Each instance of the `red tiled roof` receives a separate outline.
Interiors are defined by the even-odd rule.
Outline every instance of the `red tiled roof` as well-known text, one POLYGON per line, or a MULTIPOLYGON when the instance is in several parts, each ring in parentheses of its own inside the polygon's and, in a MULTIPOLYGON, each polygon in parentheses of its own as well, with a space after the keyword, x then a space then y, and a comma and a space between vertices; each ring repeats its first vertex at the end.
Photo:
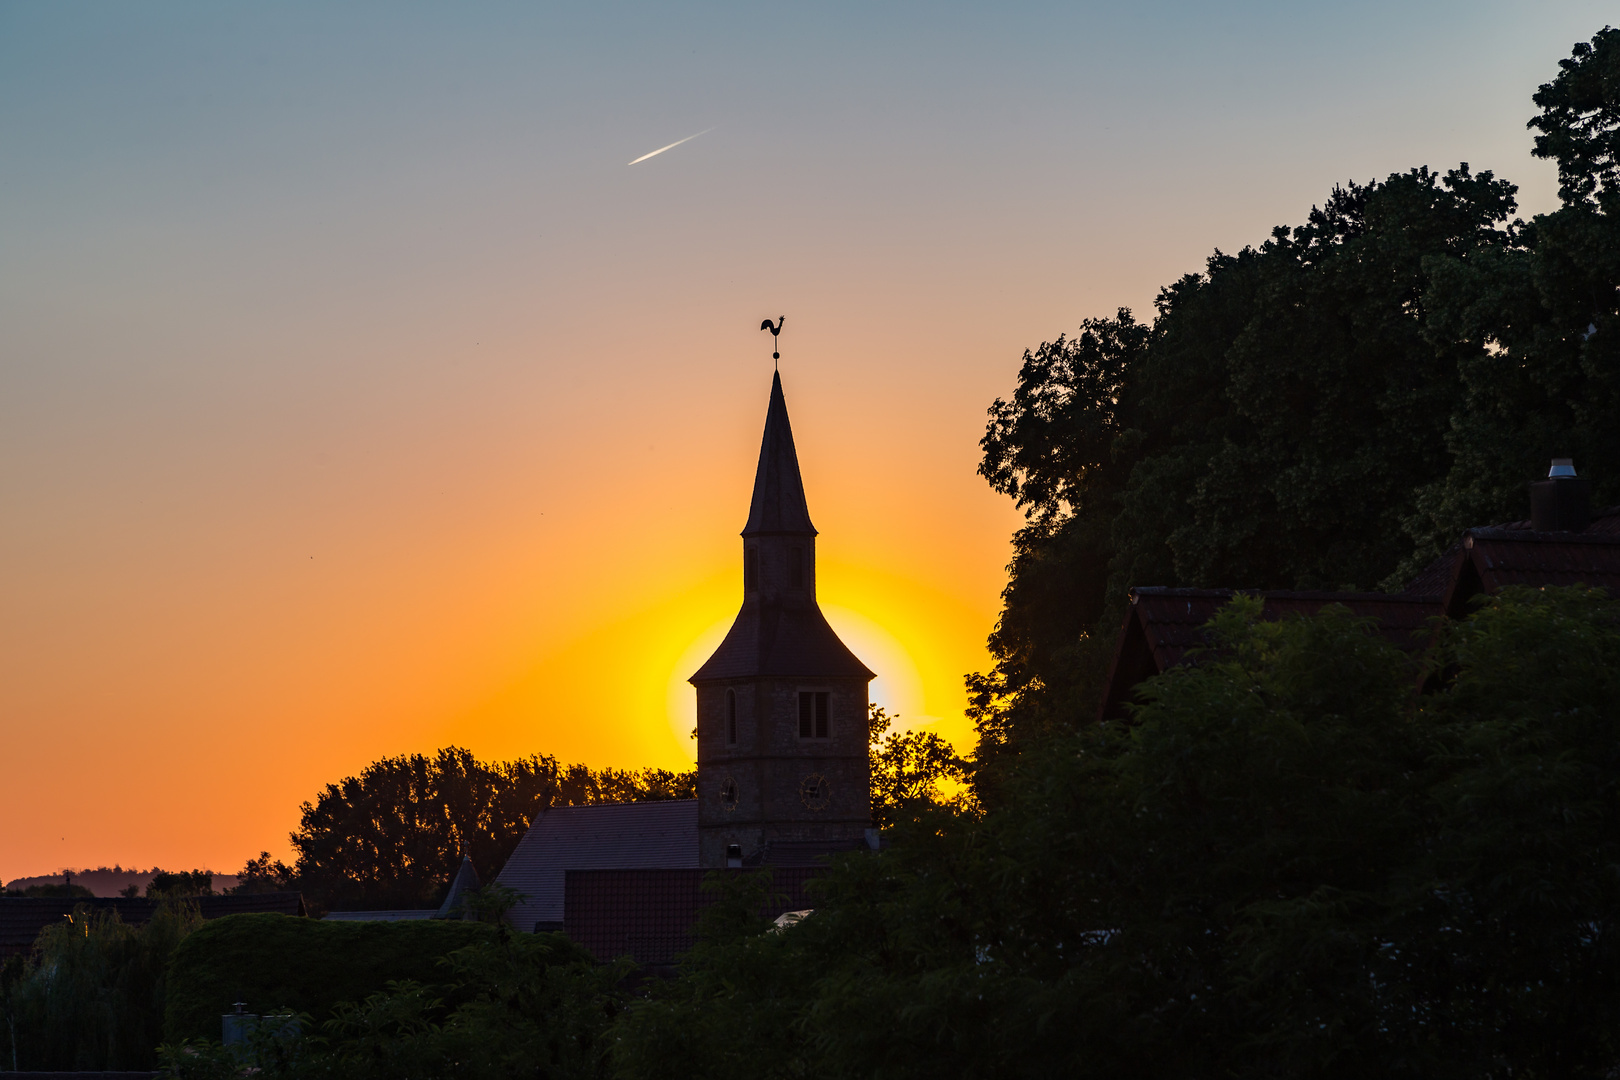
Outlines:
MULTIPOLYGON (((1377 618, 1381 633, 1403 649, 1422 647, 1427 620, 1440 615, 1458 617, 1467 613, 1472 597, 1511 585, 1548 586, 1583 584, 1602 587, 1620 595, 1620 506, 1598 511, 1580 532, 1536 532, 1527 520, 1468 530, 1454 545, 1427 566, 1400 594, 1337 592, 1254 592, 1265 598, 1265 618, 1278 618, 1291 614, 1313 614, 1329 603, 1341 603, 1358 615, 1377 618)), ((1099 716, 1122 717, 1136 685, 1181 662, 1188 650, 1205 644, 1204 626, 1218 607, 1235 595, 1234 589, 1134 588, 1099 716)))
MULTIPOLYGON (((692 945, 692 930, 702 909, 715 901, 713 895, 700 889, 706 875, 751 873, 745 870, 698 870, 571 870, 566 874, 564 932, 603 963, 627 954, 642 966, 667 966, 692 945)), ((760 913, 771 920, 787 911, 803 910, 815 906, 805 889, 809 881, 826 872, 826 867, 779 867, 772 870, 772 897, 760 913)))
MULTIPOLYGON (((79 904, 96 911, 115 911, 123 922, 140 926, 151 918, 159 906, 154 901, 130 898, 66 898, 2 897, 0 901, 0 956, 30 952, 42 929, 69 916, 79 904)), ((195 898, 204 920, 232 914, 268 912, 302 916, 306 913, 301 895, 296 892, 268 892, 195 898)))
POLYGON ((1583 584, 1620 593, 1620 535, 1523 532, 1499 528, 1470 529, 1463 541, 1464 561, 1447 596, 1447 613, 1456 616, 1466 613, 1466 602, 1480 591, 1493 592, 1508 586, 1565 586, 1583 584))
MULTIPOLYGON (((1205 626, 1216 610, 1243 590, 1139 587, 1130 591, 1130 605, 1117 647, 1110 682, 1099 712, 1101 718, 1121 717, 1136 685, 1182 662, 1188 651, 1207 645, 1205 626)), ((1421 648, 1429 620, 1443 612, 1438 597, 1344 592, 1254 591, 1264 600, 1263 617, 1269 620, 1295 615, 1314 615, 1329 604, 1342 604, 1357 616, 1376 618, 1380 633, 1402 649, 1421 648)))

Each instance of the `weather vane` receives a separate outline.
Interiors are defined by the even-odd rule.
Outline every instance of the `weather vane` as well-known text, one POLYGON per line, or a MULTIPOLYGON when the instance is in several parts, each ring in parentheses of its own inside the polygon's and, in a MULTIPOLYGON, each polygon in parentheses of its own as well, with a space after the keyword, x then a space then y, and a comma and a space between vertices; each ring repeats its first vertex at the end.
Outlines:
POLYGON ((769 329, 773 337, 773 360, 779 361, 780 355, 776 342, 777 337, 780 333, 785 320, 785 315, 779 317, 775 324, 768 318, 761 323, 760 330, 769 329))

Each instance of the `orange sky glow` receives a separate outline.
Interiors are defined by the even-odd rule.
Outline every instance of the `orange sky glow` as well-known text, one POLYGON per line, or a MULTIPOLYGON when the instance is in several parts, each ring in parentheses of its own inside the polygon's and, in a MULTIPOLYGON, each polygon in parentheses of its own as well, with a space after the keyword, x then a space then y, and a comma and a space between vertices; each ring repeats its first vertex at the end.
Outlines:
POLYGON ((819 598, 832 625, 877 675, 875 701, 970 750, 962 676, 984 669, 1018 512, 975 474, 987 406, 1013 389, 1022 351, 1126 304, 1148 316, 1157 287, 1304 215, 1338 182, 1465 160, 1518 181, 1526 214, 1553 204, 1554 173, 1528 156, 1529 94, 1608 18, 1600 4, 1370 3, 1357 8, 1245 3, 786 6, 780 9, 478 4, 466 9, 291 3, 264 10, 164 0, 141 6, 6 5, 0 15, 0 615, 0 880, 110 863, 233 871, 263 848, 286 858, 300 802, 379 757, 463 745, 486 759, 540 753, 592 765, 685 767, 692 759, 690 675, 740 604, 740 542, 771 382, 771 343, 759 320, 786 314, 780 366, 820 553, 819 598))

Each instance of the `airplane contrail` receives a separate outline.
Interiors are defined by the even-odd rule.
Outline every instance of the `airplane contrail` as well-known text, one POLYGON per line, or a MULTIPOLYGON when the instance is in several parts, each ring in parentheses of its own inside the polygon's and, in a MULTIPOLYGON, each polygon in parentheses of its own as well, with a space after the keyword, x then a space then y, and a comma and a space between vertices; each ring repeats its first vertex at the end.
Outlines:
POLYGON ((715 129, 711 127, 695 134, 676 141, 638 158, 627 164, 634 165, 663 153, 668 150, 715 129))

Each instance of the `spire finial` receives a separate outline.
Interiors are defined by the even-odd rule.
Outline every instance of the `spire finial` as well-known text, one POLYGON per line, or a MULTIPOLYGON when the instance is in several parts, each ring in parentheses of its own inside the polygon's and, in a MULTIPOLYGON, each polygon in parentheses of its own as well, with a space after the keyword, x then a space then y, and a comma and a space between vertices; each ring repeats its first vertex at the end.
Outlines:
MULTIPOLYGON (((780 333, 785 322, 785 315, 779 317, 775 324, 768 318, 761 323, 760 330, 769 329, 773 336, 773 360, 779 361, 780 357, 779 350, 776 345, 776 338, 780 333)), ((779 362, 775 369, 779 371, 779 362)))

